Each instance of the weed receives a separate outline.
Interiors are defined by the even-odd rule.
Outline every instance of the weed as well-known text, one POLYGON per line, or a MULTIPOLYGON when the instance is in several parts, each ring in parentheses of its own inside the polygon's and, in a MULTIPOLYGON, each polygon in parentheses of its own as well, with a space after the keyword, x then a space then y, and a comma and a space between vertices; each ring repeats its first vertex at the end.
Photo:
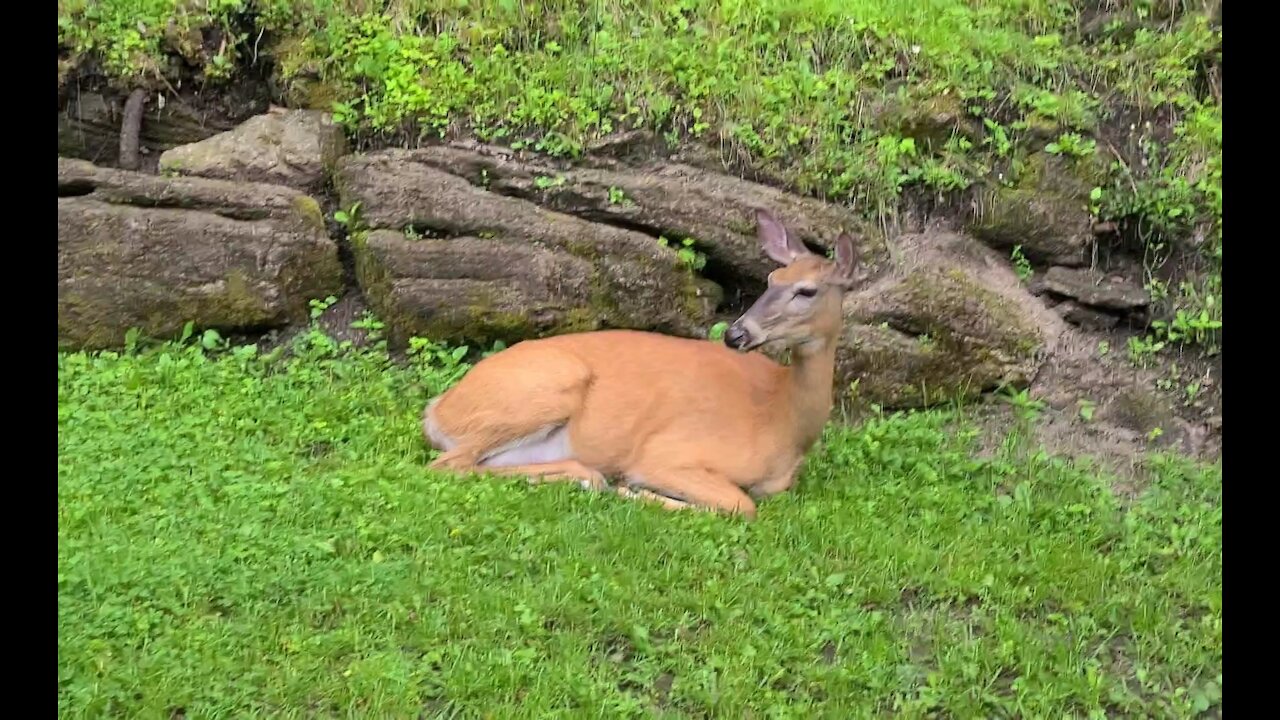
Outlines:
POLYGON ((338 302, 339 298, 331 295, 322 300, 318 299, 313 299, 308 302, 310 319, 315 320, 322 316, 328 309, 338 302))
POLYGON ((1203 389, 1201 381, 1190 381, 1184 388, 1184 404, 1190 406, 1194 404, 1196 400, 1200 395, 1203 389))
POLYGON ((622 189, 615 186, 609 188, 608 193, 608 200, 611 205, 620 205, 630 202, 622 189))
POLYGON ((1149 365, 1153 356, 1163 350, 1165 343, 1149 335, 1143 337, 1133 336, 1128 339, 1128 351, 1130 360, 1137 365, 1145 367, 1149 365))
POLYGON ((359 221, 359 214, 361 206, 361 202, 355 202, 351 207, 346 210, 337 210, 334 214, 334 221, 348 229, 349 231, 357 229, 359 221))
POLYGON ((1096 403, 1090 400, 1084 399, 1078 400, 1079 416, 1086 422, 1092 422, 1096 408, 1096 403))
POLYGON ((1001 389, 999 397, 1014 408, 1020 419, 1027 421, 1035 420, 1045 408, 1045 402, 1030 396, 1030 388, 1016 389, 1011 386, 1006 386, 1001 389))
POLYGON ((1015 245, 1011 253, 1011 260, 1018 278, 1025 283, 1033 276, 1034 272, 1030 262, 1023 252, 1021 245, 1015 245))
POLYGON ((658 241, 660 246, 674 248, 678 259, 683 266, 691 272, 697 272, 704 268, 706 263, 706 256, 695 248, 696 240, 687 237, 676 243, 665 237, 660 237, 658 241))
POLYGON ((549 177, 551 176, 537 176, 534 180, 534 184, 538 189, 545 190, 563 186, 568 180, 562 176, 549 177))
POLYGON ((1075 133, 1065 133, 1059 137, 1057 141, 1050 143, 1045 147, 1045 151, 1054 155, 1061 155, 1077 159, 1091 157, 1096 151, 1096 141, 1092 139, 1086 139, 1075 133))

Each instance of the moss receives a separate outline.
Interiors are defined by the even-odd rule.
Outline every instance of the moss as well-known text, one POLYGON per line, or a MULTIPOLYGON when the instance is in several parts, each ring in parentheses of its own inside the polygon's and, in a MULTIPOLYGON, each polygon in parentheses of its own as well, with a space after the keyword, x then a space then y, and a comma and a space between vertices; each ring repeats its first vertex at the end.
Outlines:
POLYGON ((292 202, 293 207, 306 225, 321 232, 327 232, 323 212, 318 202, 312 197, 305 195, 297 195, 292 202))
POLYGON ((358 283, 373 312, 386 324, 391 339, 402 343, 407 341, 406 331, 410 328, 409 318, 403 317, 397 312, 391 297, 391 279, 385 268, 373 254, 368 245, 369 231, 355 231, 348 236, 355 262, 355 272, 358 283))
POLYGON ((681 286, 680 296, 682 300, 682 307, 687 316, 697 322, 705 321, 711 317, 723 302, 724 296, 724 290, 715 282, 694 274, 688 274, 681 286))
POLYGON ((1038 151, 1024 159, 1010 185, 990 185, 981 196, 978 212, 968 227, 976 237, 993 246, 1006 249, 1021 245, 1030 260, 1069 263, 1082 261, 1087 237, 1089 193, 1094 185, 1081 178, 1080 172, 1086 172, 1094 179, 1096 165, 1076 163, 1038 151))
POLYGON ((252 325, 253 321, 270 313, 267 300, 253 289, 248 279, 241 270, 232 269, 225 279, 225 290, 220 303, 228 318, 235 322, 240 318, 244 320, 243 324, 252 325))
POLYGON ((726 227, 730 230, 741 235, 754 237, 756 233, 756 228, 753 222, 736 218, 732 218, 726 222, 726 227))
POLYGON ((1026 128, 1023 137, 1027 146, 1035 151, 1042 150, 1044 144, 1056 139, 1062 130, 1061 126, 1058 121, 1033 112, 1025 117, 1026 128))
POLYGON ((562 332, 581 332, 597 330, 601 327, 600 317, 598 313, 590 308, 573 308, 566 313, 561 326, 562 332))
POLYGON ((601 253, 598 247, 590 242, 573 240, 568 240, 561 247, 569 254, 582 259, 595 263, 601 259, 601 253))

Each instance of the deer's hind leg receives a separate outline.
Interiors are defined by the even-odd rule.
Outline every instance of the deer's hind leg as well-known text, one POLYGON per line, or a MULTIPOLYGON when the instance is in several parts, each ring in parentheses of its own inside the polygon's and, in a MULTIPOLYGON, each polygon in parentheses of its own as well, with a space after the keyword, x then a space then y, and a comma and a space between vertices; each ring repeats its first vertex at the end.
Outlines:
POLYGON ((618 487, 617 493, 625 497, 656 502, 668 509, 696 509, 742 515, 748 519, 755 519, 756 506, 753 500, 737 486, 719 474, 703 468, 680 468, 652 467, 628 474, 628 487, 618 487))
POLYGON ((465 472, 529 475, 542 481, 576 480, 591 488, 604 488, 603 475, 577 462, 569 442, 568 423, 580 412, 591 378, 590 370, 573 356, 554 352, 529 358, 530 353, 507 352, 477 365, 459 384, 429 404, 423 416, 423 431, 430 445, 443 452, 430 467, 465 472), (530 366, 540 368, 537 373, 527 372, 530 366))

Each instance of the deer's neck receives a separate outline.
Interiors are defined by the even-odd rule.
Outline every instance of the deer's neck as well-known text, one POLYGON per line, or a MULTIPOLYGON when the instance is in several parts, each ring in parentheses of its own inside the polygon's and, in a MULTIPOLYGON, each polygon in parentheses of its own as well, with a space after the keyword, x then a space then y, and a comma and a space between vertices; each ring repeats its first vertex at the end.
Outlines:
POLYGON ((819 437, 830 415, 832 405, 836 347, 836 338, 826 338, 793 349, 785 390, 792 413, 795 447, 800 454, 806 452, 819 437))

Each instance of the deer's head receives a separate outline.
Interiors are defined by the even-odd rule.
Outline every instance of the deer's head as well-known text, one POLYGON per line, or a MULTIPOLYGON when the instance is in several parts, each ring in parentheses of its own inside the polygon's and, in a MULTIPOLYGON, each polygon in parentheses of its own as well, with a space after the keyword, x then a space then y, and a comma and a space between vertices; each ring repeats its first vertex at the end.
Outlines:
POLYGON ((746 352, 771 342, 802 350, 822 346, 835 341, 843 321, 841 306, 844 293, 851 287, 856 258, 853 240, 843 232, 836 241, 834 262, 810 251, 797 239, 790 235, 782 224, 768 211, 756 210, 758 236, 764 253, 783 266, 769 274, 767 291, 726 331, 725 342, 729 347, 746 352))

